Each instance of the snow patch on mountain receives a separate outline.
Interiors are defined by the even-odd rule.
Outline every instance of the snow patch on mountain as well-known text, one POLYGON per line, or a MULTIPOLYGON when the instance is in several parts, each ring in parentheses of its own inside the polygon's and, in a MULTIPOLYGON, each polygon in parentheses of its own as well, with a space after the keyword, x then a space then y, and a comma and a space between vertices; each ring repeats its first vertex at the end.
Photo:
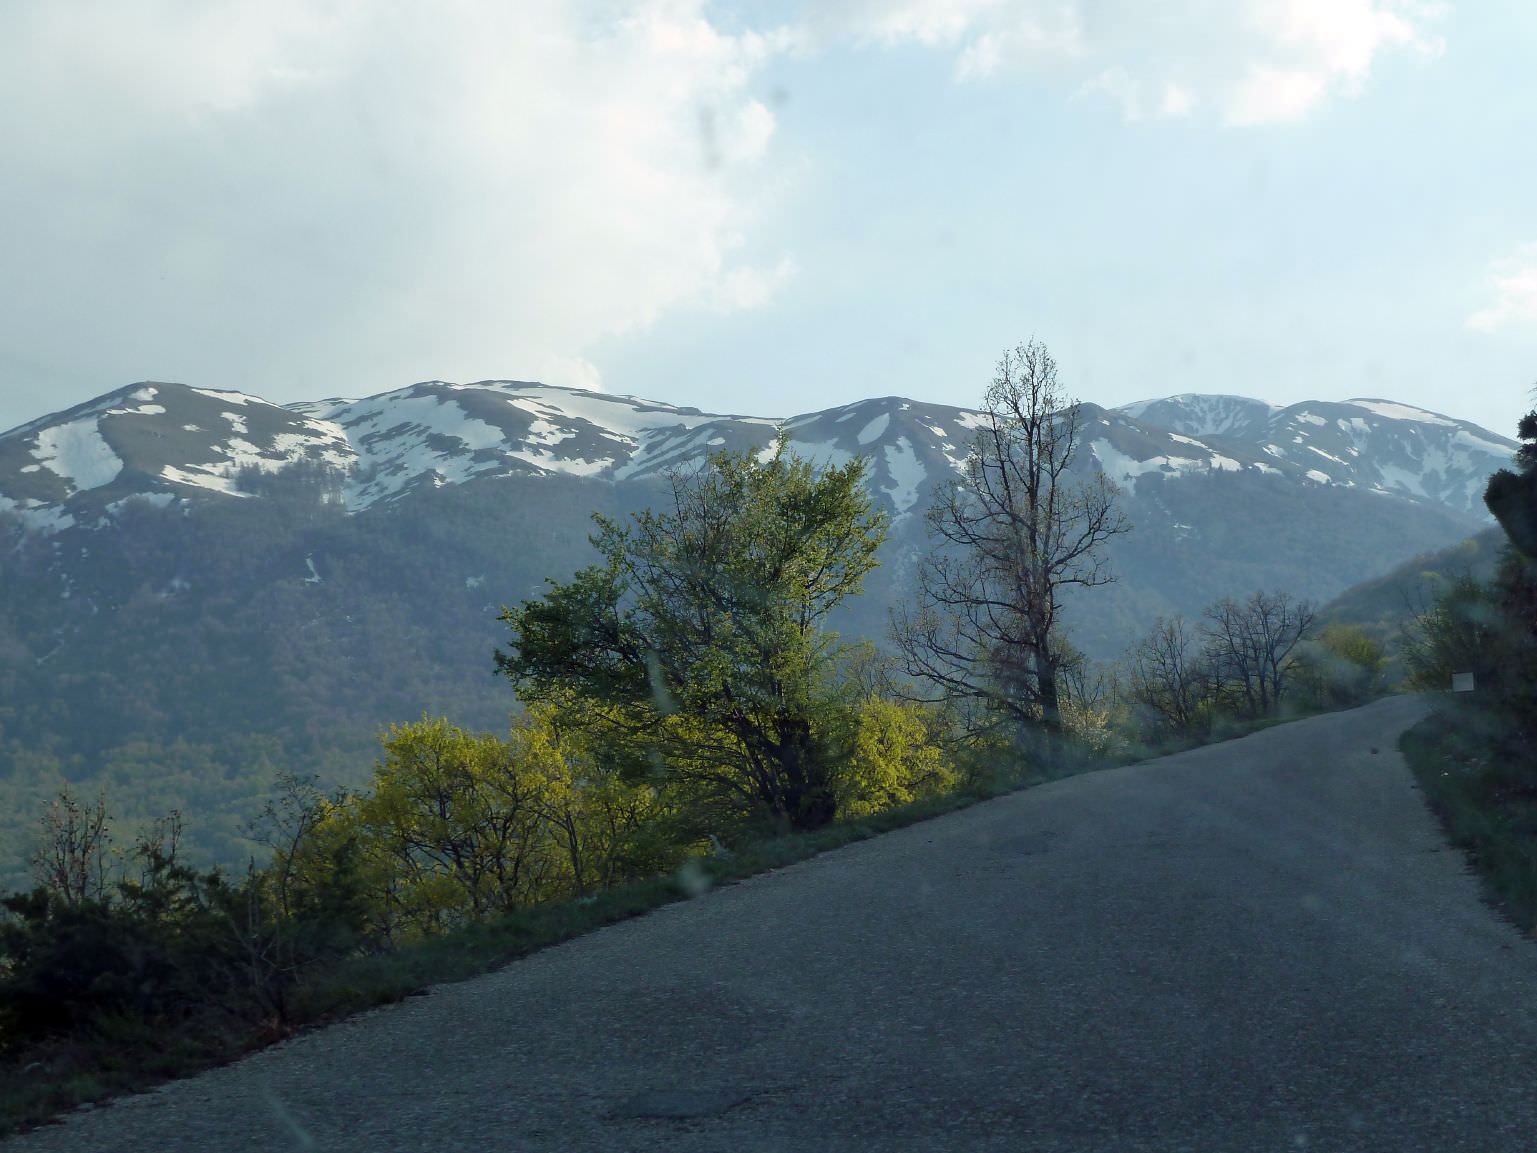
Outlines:
MULTIPOLYGON (((795 442, 793 448, 794 454, 809 461, 818 469, 837 468, 842 467, 854 460, 856 454, 834 443, 826 442, 795 442)), ((768 459, 772 458, 772 444, 766 450, 769 454, 768 459)))
POLYGON ((112 482, 123 471, 123 462, 100 435, 97 416, 39 430, 33 455, 43 467, 65 480, 77 492, 101 487, 112 482))
POLYGON ((1112 480, 1118 483, 1134 481, 1136 477, 1152 472, 1175 473, 1187 468, 1195 469, 1203 466, 1205 462, 1194 459, 1161 455, 1145 459, 1139 459, 1121 451, 1104 439, 1096 439, 1090 443, 1091 452, 1099 462, 1102 470, 1112 480))
POLYGON ((882 413, 867 423, 858 435, 858 441, 860 445, 868 445, 881 437, 890 423, 890 413, 882 413))
POLYGON ((1122 406, 1116 410, 1136 420, 1144 421, 1158 427, 1193 436, 1224 435, 1247 432, 1264 423, 1282 408, 1266 401, 1226 394, 1180 394, 1175 396, 1145 400, 1122 406))
POLYGON ((268 406, 270 403, 261 398, 233 390, 222 390, 192 387, 190 391, 221 402, 239 405, 247 405, 268 406))
POLYGON ((891 482, 883 487, 898 515, 904 514, 916 504, 921 486, 928 474, 906 436, 898 438, 895 443, 885 446, 884 453, 886 468, 891 482))
POLYGON ((162 508, 166 508, 176 501, 175 493, 162 492, 152 492, 134 493, 106 504, 104 511, 115 518, 120 517, 124 510, 133 506, 162 508))
POLYGON ((165 464, 158 475, 162 478, 173 483, 200 488, 228 496, 245 497, 252 495, 238 490, 235 477, 226 470, 228 462, 219 462, 211 464, 189 466, 185 468, 165 464))
POLYGON ((1388 419, 1449 427, 1458 427, 1458 422, 1438 414, 1403 404, 1375 399, 1364 399, 1356 398, 1342 402, 1363 409, 1388 419))
POLYGON ((59 504, 49 504, 31 499, 16 499, 0 494, 0 513, 10 513, 18 516, 29 529, 47 534, 60 532, 77 524, 74 516, 59 504))
POLYGON ((1512 446, 1487 439, 1462 426, 1452 438, 1452 443, 1460 448, 1501 458, 1508 460, 1514 455, 1512 446))

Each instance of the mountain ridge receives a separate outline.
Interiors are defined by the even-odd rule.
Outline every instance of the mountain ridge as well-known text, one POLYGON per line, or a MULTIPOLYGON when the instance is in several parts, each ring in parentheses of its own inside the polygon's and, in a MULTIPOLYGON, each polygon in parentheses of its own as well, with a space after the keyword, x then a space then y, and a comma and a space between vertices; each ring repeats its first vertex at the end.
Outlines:
MULTIPOLYGON (((44 534, 99 522, 118 501, 139 497, 161 503, 256 495, 241 477, 304 466, 338 473, 334 498, 354 513, 423 486, 440 487, 489 476, 558 474, 617 482, 653 477, 715 449, 766 451, 781 429, 799 452, 822 464, 870 456, 872 488, 896 517, 911 512, 936 480, 961 468, 981 414, 971 409, 887 395, 784 418, 717 413, 640 398, 511 379, 460 384, 431 380, 370 396, 275 404, 248 393, 165 382, 141 381, 0 433, 0 509, 44 534)), ((1482 516, 1482 482, 1514 452, 1515 442, 1474 424, 1381 398, 1285 405, 1221 394, 1179 394, 1111 409, 1087 401, 1080 406, 1083 459, 1125 486, 1152 472, 1167 477, 1216 472, 1258 472, 1440 504, 1482 516)))

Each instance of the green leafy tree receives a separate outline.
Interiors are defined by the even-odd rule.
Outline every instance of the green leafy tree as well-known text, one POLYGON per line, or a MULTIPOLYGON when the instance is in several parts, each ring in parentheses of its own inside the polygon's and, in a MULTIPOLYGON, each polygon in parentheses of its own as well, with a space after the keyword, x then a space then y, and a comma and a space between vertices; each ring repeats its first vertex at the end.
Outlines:
POLYGON ((671 477, 671 509, 636 514, 627 525, 599 516, 592 542, 603 560, 501 617, 512 629, 512 645, 495 660, 527 701, 573 698, 630 754, 632 776, 649 770, 709 803, 809 830, 834 819, 840 755, 835 745, 847 707, 830 685, 838 639, 824 627, 827 614, 862 585, 884 536, 885 522, 863 487, 867 464, 861 459, 822 470, 790 454, 783 436, 767 460, 750 453, 713 455, 699 471, 671 477))
POLYGON ((1516 470, 1501 469, 1490 478, 1485 493, 1486 505, 1504 530, 1512 546, 1526 557, 1537 559, 1537 409, 1523 416, 1518 425, 1518 436, 1522 443, 1516 454, 1516 470))
POLYGON ((1431 607, 1406 624, 1405 662, 1409 672, 1408 685, 1425 691, 1448 691, 1455 673, 1474 673, 1475 685, 1488 686, 1499 676, 1501 639, 1506 625, 1495 591, 1468 574, 1453 579, 1435 599, 1431 607))
POLYGON ((650 782, 627 780, 615 770, 612 760, 595 754, 593 746, 604 738, 602 733, 571 718, 580 716, 577 709, 537 703, 512 727, 511 742, 514 758, 541 781, 537 803, 557 855, 563 859, 565 882, 570 893, 579 898, 631 878, 667 870, 682 853, 676 846, 663 846, 669 839, 659 825, 664 812, 658 790, 650 782))
POLYGON ((509 744, 491 734, 471 734, 441 718, 391 727, 369 793, 355 795, 335 819, 357 840, 366 863, 362 870, 377 886, 374 899, 388 931, 436 932, 499 912, 535 903, 548 894, 552 858, 543 820, 543 780, 517 757, 509 744))
POLYGON ((1500 563, 1492 591, 1504 618, 1497 683, 1508 722, 1512 748, 1523 750, 1519 755, 1529 773, 1537 771, 1531 749, 1537 737, 1537 411, 1531 411, 1520 420, 1517 433, 1522 443, 1515 456, 1516 473, 1503 469, 1491 477, 1485 496, 1486 504, 1504 529, 1510 546, 1500 563))

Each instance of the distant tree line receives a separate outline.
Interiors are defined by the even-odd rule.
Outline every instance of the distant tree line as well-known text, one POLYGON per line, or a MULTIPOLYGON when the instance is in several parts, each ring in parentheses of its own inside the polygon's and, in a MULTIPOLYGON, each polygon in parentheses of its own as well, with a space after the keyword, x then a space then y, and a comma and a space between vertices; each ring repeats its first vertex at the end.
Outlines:
POLYGON ((1310 641, 1316 613, 1308 603, 1294 601, 1288 594, 1258 591, 1242 602, 1228 597, 1209 606, 1199 623, 1178 616, 1157 619, 1151 631, 1127 653, 1125 692, 1144 729, 1182 735, 1205 733, 1219 717, 1250 720, 1273 716, 1287 703, 1310 708, 1338 708, 1366 702, 1380 690, 1385 657, 1379 645, 1357 627, 1332 626, 1310 641))

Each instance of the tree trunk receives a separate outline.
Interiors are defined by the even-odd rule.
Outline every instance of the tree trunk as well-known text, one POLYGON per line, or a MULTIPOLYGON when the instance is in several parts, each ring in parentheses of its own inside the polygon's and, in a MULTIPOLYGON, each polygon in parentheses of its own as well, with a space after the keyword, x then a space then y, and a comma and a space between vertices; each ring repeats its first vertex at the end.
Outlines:
POLYGON ((784 800, 785 815, 794 831, 813 831, 832 823, 836 813, 836 800, 829 786, 826 769, 815 746, 809 721, 801 717, 781 718, 778 727, 780 735, 779 758, 785 781, 784 800))
POLYGON ((1058 680, 1058 670, 1055 663, 1044 649, 1036 649, 1035 660, 1038 698, 1042 709, 1042 722, 1048 733, 1055 734, 1062 732, 1058 680))

